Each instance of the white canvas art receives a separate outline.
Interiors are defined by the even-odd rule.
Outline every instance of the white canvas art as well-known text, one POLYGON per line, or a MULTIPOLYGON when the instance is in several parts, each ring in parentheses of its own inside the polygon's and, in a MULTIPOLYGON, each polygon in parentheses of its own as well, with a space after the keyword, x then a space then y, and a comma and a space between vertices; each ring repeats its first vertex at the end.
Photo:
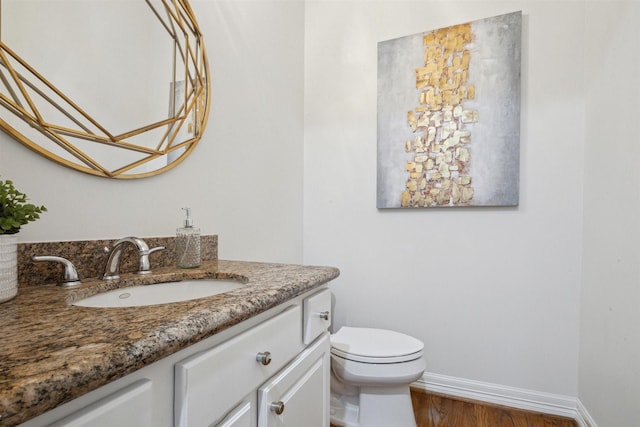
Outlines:
POLYGON ((378 151, 377 208, 419 208, 465 206, 514 206, 518 204, 519 192, 521 35, 521 34, 521 11, 426 32, 378 43, 378 151))

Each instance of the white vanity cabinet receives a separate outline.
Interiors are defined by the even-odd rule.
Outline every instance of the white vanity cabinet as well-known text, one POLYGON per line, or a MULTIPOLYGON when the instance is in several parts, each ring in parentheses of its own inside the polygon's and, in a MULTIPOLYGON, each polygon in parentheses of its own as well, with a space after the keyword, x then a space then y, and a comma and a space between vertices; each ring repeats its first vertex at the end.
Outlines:
POLYGON ((203 351, 177 363, 175 369, 175 403, 174 414, 176 427, 241 426, 245 427, 266 426, 328 426, 329 360, 329 348, 328 329, 330 322, 329 309, 331 300, 329 290, 323 290, 243 333, 213 348, 203 351), (257 410, 255 399, 256 394, 259 400, 257 410))
POLYGON ((329 427, 329 337, 331 294, 326 286, 295 298, 279 306, 257 315, 219 333, 26 422, 21 427, 41 427, 45 426, 66 427, 212 427, 264 427, 268 426, 293 427, 329 427))
POLYGON ((303 349, 301 341, 301 307, 296 305, 255 327, 209 350, 204 351, 176 364, 175 371, 175 407, 174 411, 176 427, 208 427, 221 418, 243 398, 276 373, 297 355, 303 349))

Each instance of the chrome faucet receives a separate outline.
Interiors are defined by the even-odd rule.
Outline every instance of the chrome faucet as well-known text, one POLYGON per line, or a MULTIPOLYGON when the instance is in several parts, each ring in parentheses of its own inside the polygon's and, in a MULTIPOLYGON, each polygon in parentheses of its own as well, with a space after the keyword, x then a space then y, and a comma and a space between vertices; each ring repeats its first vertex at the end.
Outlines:
POLYGON ((79 279, 77 270, 74 264, 70 261, 64 258, 56 256, 39 256, 33 255, 31 260, 38 262, 44 261, 55 262, 60 263, 64 265, 64 281, 58 285, 65 287, 70 287, 79 285, 82 283, 79 279))
POLYGON ((113 280, 119 278, 120 259, 124 245, 129 242, 134 245, 138 251, 139 259, 139 268, 136 274, 147 274, 151 273, 149 259, 149 255, 154 252, 165 249, 165 247, 161 246, 150 249, 145 241, 141 238, 130 236, 121 239, 114 243, 109 255, 105 268, 103 276, 103 280, 113 280))

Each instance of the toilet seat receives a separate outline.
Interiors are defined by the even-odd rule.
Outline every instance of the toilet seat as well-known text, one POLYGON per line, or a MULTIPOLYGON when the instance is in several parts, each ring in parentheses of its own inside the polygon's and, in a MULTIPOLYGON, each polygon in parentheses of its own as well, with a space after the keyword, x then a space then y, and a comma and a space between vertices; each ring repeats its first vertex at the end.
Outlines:
POLYGON ((408 362, 421 358, 424 347, 422 342, 410 336, 398 332, 382 329, 343 327, 335 334, 331 335, 331 351, 332 355, 348 360, 364 363, 387 364, 408 362))

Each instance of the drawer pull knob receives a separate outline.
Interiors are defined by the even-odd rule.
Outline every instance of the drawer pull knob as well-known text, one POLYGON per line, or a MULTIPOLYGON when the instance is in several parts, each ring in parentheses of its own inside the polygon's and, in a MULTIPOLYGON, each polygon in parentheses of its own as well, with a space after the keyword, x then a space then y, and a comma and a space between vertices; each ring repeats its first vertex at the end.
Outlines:
POLYGON ((262 364, 263 365, 269 365, 271 362, 271 353, 267 351, 268 352, 259 352, 256 357, 256 360, 262 364))
POLYGON ((272 402, 270 405, 270 408, 275 414, 280 415, 284 412, 285 406, 284 402, 280 401, 276 402, 272 402))
POLYGON ((328 311, 324 311, 320 313, 319 314, 320 318, 322 318, 324 320, 329 320, 330 312, 328 311))

